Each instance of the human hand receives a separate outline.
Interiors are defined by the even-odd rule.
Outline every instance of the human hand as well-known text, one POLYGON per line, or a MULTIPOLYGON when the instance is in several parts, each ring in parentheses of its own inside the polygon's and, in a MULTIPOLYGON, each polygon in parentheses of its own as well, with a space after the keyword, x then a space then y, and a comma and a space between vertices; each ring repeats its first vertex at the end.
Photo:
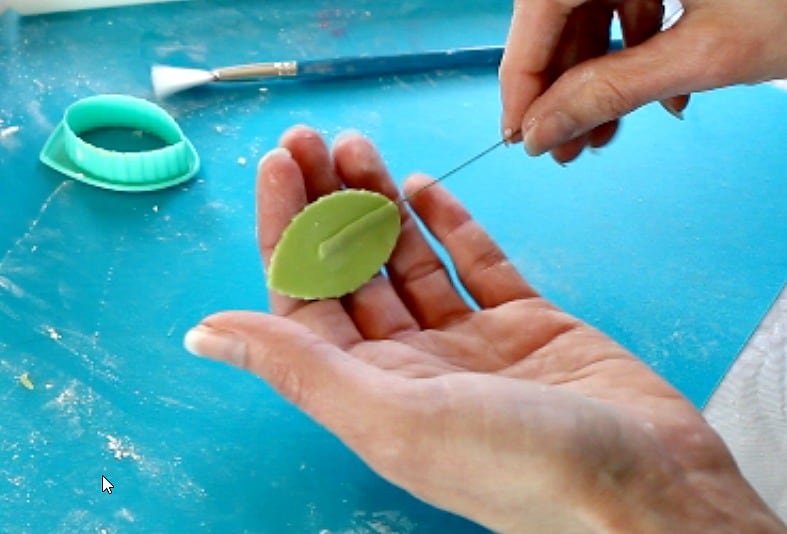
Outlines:
POLYGON ((671 28, 661 33, 662 0, 517 0, 500 72, 501 93, 503 105, 502 129, 504 136, 523 140, 528 154, 537 155, 550 151, 561 162, 572 160, 588 145, 596 147, 605 145, 615 133, 618 119, 634 109, 652 101, 660 101, 672 112, 681 113, 690 93, 734 84, 758 82, 787 76, 787 0, 764 0, 755 4, 733 0, 683 0, 684 16, 671 28), (606 55, 609 39, 609 26, 613 12, 617 10, 628 49, 606 55))
MULTIPOLYGON (((769 527, 777 533, 778 522, 742 478, 724 444, 689 403, 620 345, 542 299, 523 279, 493 241, 448 192, 436 184, 409 200, 416 214, 449 252, 462 283, 479 308, 468 306, 406 208, 401 208, 402 232, 385 272, 342 300, 301 301, 270 293, 273 315, 235 311, 210 316, 186 335, 185 345, 191 352, 231 363, 256 374, 340 438, 382 476, 433 505, 460 514, 497 531, 514 532, 706 532, 721 525, 769 527)), ((283 135, 280 149, 273 150, 260 164, 257 196, 260 249, 266 265, 284 227, 306 203, 343 186, 371 189, 395 199, 398 191, 373 145, 357 134, 340 138, 330 152, 316 131, 297 126, 283 135)), ((429 182, 426 176, 413 176, 404 187, 409 193, 429 182)))

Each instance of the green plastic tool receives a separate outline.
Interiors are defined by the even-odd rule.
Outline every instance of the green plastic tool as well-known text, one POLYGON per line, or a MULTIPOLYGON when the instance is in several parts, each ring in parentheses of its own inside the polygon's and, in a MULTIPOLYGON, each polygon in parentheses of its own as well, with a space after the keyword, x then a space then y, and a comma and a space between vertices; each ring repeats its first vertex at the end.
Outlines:
POLYGON ((99 187, 112 190, 137 192, 152 191, 174 186, 190 179, 198 172, 200 163, 198 154, 177 123, 164 109, 146 100, 125 95, 98 95, 77 101, 66 110, 63 119, 50 136, 40 154, 41 161, 53 169, 74 179, 99 187), (130 151, 113 150, 94 145, 84 139, 89 132, 106 128, 128 129, 160 139, 163 146, 152 150, 130 151))

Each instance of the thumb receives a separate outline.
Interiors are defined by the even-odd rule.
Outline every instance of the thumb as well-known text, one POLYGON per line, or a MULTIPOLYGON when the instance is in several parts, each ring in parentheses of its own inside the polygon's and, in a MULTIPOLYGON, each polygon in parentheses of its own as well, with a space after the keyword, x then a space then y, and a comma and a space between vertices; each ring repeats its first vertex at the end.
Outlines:
POLYGON ((274 389, 317 421, 341 437, 350 438, 366 424, 363 415, 375 416, 375 407, 379 407, 379 396, 375 392, 386 391, 379 383, 385 378, 379 370, 360 361, 315 334, 304 326, 286 318, 253 312, 222 312, 205 319, 184 335, 184 347, 192 354, 225 362, 256 374, 270 384, 274 389), (356 410, 357 406, 365 406, 365 410, 356 410))
POLYGON ((525 147, 529 155, 540 155, 588 132, 597 126, 620 118, 629 112, 647 103, 659 100, 671 102, 674 97, 722 85, 726 82, 721 75, 724 68, 715 68, 710 64, 714 55, 709 51, 707 43, 699 42, 696 29, 683 25, 659 34, 639 45, 584 62, 568 70, 534 102, 523 119, 522 130, 525 147))

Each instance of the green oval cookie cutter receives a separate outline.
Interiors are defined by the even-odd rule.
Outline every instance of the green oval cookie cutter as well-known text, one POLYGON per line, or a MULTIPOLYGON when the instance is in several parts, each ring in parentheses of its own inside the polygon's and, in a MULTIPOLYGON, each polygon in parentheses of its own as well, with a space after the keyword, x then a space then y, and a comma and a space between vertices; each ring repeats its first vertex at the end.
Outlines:
POLYGON ((41 161, 53 169, 74 179, 102 188, 119 191, 143 192, 163 189, 188 181, 198 172, 200 165, 198 154, 177 123, 164 109, 146 100, 125 95, 97 95, 77 101, 66 109, 63 119, 50 136, 40 154, 41 161), (137 152, 122 152, 94 146, 80 137, 84 133, 101 128, 124 128, 139 130, 162 140, 166 146, 157 149, 137 152))

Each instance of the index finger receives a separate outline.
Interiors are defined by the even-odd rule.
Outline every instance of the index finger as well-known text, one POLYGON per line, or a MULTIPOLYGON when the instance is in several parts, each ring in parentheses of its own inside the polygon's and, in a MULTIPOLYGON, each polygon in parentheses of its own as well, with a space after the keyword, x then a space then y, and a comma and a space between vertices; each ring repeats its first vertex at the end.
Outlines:
POLYGON ((501 129, 503 137, 512 141, 522 140, 519 134, 522 118, 532 102, 543 92, 547 84, 545 72, 558 45, 569 14, 575 6, 581 4, 585 0, 517 0, 514 5, 511 24, 499 72, 503 113, 501 129))

